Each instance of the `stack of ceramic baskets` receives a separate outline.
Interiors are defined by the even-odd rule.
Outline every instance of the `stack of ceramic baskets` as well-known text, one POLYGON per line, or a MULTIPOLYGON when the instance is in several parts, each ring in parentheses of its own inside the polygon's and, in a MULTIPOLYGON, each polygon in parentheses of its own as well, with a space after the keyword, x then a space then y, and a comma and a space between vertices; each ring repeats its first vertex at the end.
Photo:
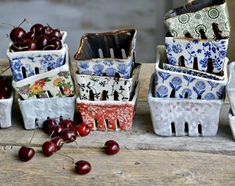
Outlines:
POLYGON ((172 10, 166 15, 165 20, 166 25, 169 31, 165 40, 165 46, 157 46, 157 53, 156 71, 152 78, 148 99, 151 111, 152 119, 155 133, 162 136, 213 136, 217 134, 220 113, 225 94, 225 87, 228 81, 227 68, 228 60, 226 57, 228 45, 228 41, 230 32, 228 12, 226 3, 222 0, 196 0, 191 3, 179 8, 172 10))
POLYGON ((73 119, 74 115, 75 96, 74 93, 74 84, 70 72, 70 59, 67 45, 65 43, 66 32, 62 32, 63 37, 62 40, 62 48, 58 50, 48 50, 42 51, 38 50, 34 51, 10 52, 8 48, 7 54, 13 76, 13 81, 12 86, 19 95, 18 101, 21 113, 24 121, 24 125, 26 129, 42 128, 42 122, 49 118, 56 118, 57 120, 64 119, 73 119))
POLYGON ((135 54, 136 30, 132 29, 127 29, 123 30, 119 30, 111 32, 103 33, 86 34, 82 36, 79 48, 74 58, 76 59, 77 69, 76 77, 78 86, 79 96, 76 101, 77 108, 81 115, 84 124, 87 124, 92 130, 111 131, 127 130, 131 129, 135 112, 135 107, 139 90, 139 86, 138 79, 141 65, 136 63, 135 62, 135 54))

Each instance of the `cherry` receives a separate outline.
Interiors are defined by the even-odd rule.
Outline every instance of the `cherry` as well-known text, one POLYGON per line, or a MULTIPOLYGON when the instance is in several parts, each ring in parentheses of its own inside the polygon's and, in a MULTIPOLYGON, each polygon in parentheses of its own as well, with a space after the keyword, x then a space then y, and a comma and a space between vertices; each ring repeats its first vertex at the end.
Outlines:
POLYGON ((24 162, 31 160, 35 154, 35 152, 33 148, 29 148, 24 146, 20 148, 18 155, 21 161, 26 161, 24 162))
POLYGON ((70 120, 67 119, 63 120, 58 124, 61 125, 65 128, 68 128, 73 129, 74 127, 74 122, 71 120, 70 120))
POLYGON ((19 41, 26 32, 23 28, 19 27, 15 27, 10 33, 10 39, 14 42, 15 42, 19 41))
POLYGON ((21 37, 22 40, 28 42, 28 41, 32 41, 34 39, 35 35, 35 33, 31 31, 26 33, 21 37))
POLYGON ((10 82, 10 79, 8 78, 3 77, 5 78, 1 79, 0 80, 0 99, 5 99, 10 98, 12 89, 10 82))
POLYGON ((52 33, 51 34, 51 38, 55 38, 54 37, 60 40, 62 39, 62 35, 60 30, 58 29, 54 29, 52 33))
POLYGON ((57 148, 56 144, 50 141, 48 141, 44 143, 42 147, 42 151, 45 156, 50 157, 53 153, 57 151, 57 148))
POLYGON ((29 51, 36 50, 37 50, 37 45, 35 41, 28 41, 27 43, 28 49, 29 51))
POLYGON ((51 127, 50 132, 52 137, 55 137, 60 135, 64 128, 62 125, 55 125, 51 127))
POLYGON ((80 175, 84 175, 90 172, 92 167, 91 168, 91 164, 87 161, 83 160, 81 160, 75 163, 75 169, 76 173, 80 175))
POLYGON ((60 150, 64 143, 62 138, 59 136, 57 136, 53 138, 52 137, 51 142, 53 142, 56 146, 56 151, 60 150))
POLYGON ((30 29, 31 32, 37 33, 41 31, 44 26, 41 24, 34 24, 30 29))
POLYGON ((28 48, 27 43, 22 41, 17 41, 19 42, 16 42, 11 45, 9 50, 11 51, 9 52, 15 52, 26 51, 28 48))
POLYGON ((44 133, 50 134, 50 131, 53 126, 58 125, 57 121, 53 118, 49 119, 48 119, 43 122, 43 130, 46 132, 44 133))
POLYGON ((38 49, 43 50, 44 50, 44 49, 48 44, 49 40, 47 36, 43 35, 41 35, 37 38, 36 42, 38 49))
POLYGON ((80 124, 75 127, 75 131, 78 133, 76 134, 82 137, 86 137, 85 136, 89 135, 90 131, 90 127, 89 129, 88 125, 84 124, 80 124))
POLYGON ((40 33, 47 36, 50 37, 50 36, 53 32, 53 29, 49 26, 47 26, 49 25, 45 26, 42 28, 40 32, 42 32, 40 33))
POLYGON ((105 143, 105 147, 104 147, 107 154, 109 155, 113 155, 119 152, 120 148, 118 143, 116 141, 110 140, 105 143))
POLYGON ((69 128, 65 128, 62 132, 60 136, 61 138, 62 136, 62 140, 63 139, 65 143, 70 143, 76 140, 76 136, 77 136, 75 131, 74 130, 69 128))
POLYGON ((62 44, 61 40, 55 38, 53 39, 48 42, 48 46, 46 46, 46 49, 49 50, 58 50, 62 48, 62 44))

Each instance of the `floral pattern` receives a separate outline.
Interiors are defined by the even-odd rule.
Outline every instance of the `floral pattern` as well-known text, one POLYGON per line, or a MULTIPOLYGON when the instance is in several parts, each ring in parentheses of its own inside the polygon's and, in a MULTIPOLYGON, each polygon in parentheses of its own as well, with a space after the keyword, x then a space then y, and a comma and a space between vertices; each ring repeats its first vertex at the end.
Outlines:
POLYGON ((65 59, 65 47, 61 48, 63 49, 50 53, 52 54, 45 54, 44 56, 43 52, 35 52, 33 53, 29 52, 26 54, 20 54, 19 52, 19 56, 15 57, 9 51, 8 55, 10 66, 13 76, 14 81, 18 81, 22 80, 27 77, 31 77, 32 76, 37 74, 36 69, 37 67, 40 75, 40 73, 42 73, 46 72, 50 70, 55 69, 64 65, 65 59), (23 66, 25 69, 25 75, 26 77, 24 77, 23 73, 23 66))
POLYGON ((192 68, 194 64, 194 60, 197 59, 198 69, 198 70, 203 71, 207 71, 208 65, 208 60, 211 59, 213 64, 213 71, 214 73, 218 73, 222 71, 223 70, 225 58, 227 54, 228 46, 228 39, 216 40, 198 40, 194 39, 194 40, 190 39, 186 40, 186 39, 175 38, 171 37, 167 37, 165 46, 167 54, 169 64, 176 65, 180 65, 179 62, 181 57, 184 56, 184 61, 185 67, 192 68))
POLYGON ((69 71, 61 71, 56 75, 36 80, 37 81, 33 80, 30 84, 30 82, 25 82, 25 85, 18 85, 17 82, 13 85, 16 90, 23 98, 23 99, 42 98, 57 97, 68 96, 72 96, 74 93, 74 87, 72 79, 69 71))
MULTIPOLYGON (((215 38, 215 35, 213 31, 212 24, 214 23, 218 24, 219 28, 222 32, 222 36, 227 38, 230 34, 230 29, 229 16, 228 12, 227 5, 225 2, 224 4, 205 8, 196 12, 181 14, 183 15, 178 15, 174 17, 167 18, 165 21, 166 25, 171 33, 174 37, 184 37, 186 33, 190 33, 193 38, 200 38, 200 34, 199 30, 203 29, 208 39, 209 38, 215 38)), ((175 10, 170 10, 173 11, 175 10)))

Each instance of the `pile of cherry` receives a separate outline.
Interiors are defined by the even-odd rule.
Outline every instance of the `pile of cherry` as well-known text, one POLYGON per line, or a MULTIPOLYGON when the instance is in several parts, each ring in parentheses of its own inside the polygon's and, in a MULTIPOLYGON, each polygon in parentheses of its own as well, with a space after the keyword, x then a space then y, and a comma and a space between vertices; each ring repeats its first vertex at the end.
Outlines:
POLYGON ((10 38, 13 43, 11 45, 9 49, 10 51, 11 52, 27 51, 40 50, 58 50, 62 48, 62 41, 61 43, 62 36, 61 31, 58 29, 54 29, 48 25, 45 26, 41 24, 36 24, 31 27, 29 32, 26 32, 22 27, 18 26, 11 30, 10 34, 10 38))
MULTIPOLYGON (((87 125, 83 124, 74 125, 74 122, 70 120, 63 120, 59 123, 54 119, 47 119, 43 124, 43 129, 45 133, 49 134, 51 138, 50 140, 45 142, 42 146, 42 152, 46 157, 50 157, 51 156, 62 148, 63 144, 67 143, 71 143, 75 141, 77 137, 77 136, 84 137, 90 134, 90 129, 87 125)), ((89 173, 91 170, 91 165, 88 161, 82 160, 73 163, 75 163, 75 170, 77 174, 83 175, 89 173)), ((32 159, 33 158, 35 154, 35 150, 33 148, 22 146, 19 151, 19 156, 20 160, 24 161, 28 161, 32 159)), ((120 148, 118 143, 112 140, 110 140, 105 143, 104 147, 106 154, 111 155, 113 155, 119 152, 120 148)))
POLYGON ((12 88, 11 83, 11 79, 10 77, 6 77, 0 76, 0 99, 9 99, 11 96, 12 88))

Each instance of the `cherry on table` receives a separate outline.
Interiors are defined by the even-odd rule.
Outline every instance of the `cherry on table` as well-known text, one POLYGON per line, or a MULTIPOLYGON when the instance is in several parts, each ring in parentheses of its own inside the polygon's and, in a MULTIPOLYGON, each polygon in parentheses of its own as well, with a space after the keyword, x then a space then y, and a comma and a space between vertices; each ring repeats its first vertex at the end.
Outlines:
POLYGON ((119 152, 120 148, 118 143, 117 142, 113 140, 110 140, 106 142, 104 148, 105 148, 105 152, 109 155, 113 155, 119 152))
POLYGON ((55 125, 51 127, 50 132, 52 137, 55 137, 60 135, 64 128, 62 125, 55 125))
POLYGON ((53 153, 57 151, 57 149, 56 144, 52 143, 54 142, 48 141, 44 143, 42 147, 42 151, 45 156, 50 157, 53 153))
POLYGON ((65 128, 68 128, 73 129, 74 127, 74 122, 73 121, 68 119, 65 119, 63 120, 58 124, 61 125, 65 128))
POLYGON ((50 134, 50 131, 53 126, 58 125, 57 121, 55 120, 57 119, 52 118, 45 120, 43 123, 43 131, 44 129, 45 133, 50 134))
POLYGON ((61 133, 60 137, 64 140, 65 143, 70 143, 76 140, 77 135, 75 131, 74 130, 69 128, 65 128, 61 133))
POLYGON ((20 148, 19 151, 18 155, 21 161, 25 161, 25 162, 30 160, 34 157, 35 153, 35 150, 32 148, 26 147, 24 146, 20 148))
POLYGON ((53 142, 56 146, 56 151, 60 150, 64 143, 63 139, 59 136, 57 136, 53 138, 52 137, 51 142, 53 142))
POLYGON ((11 30, 10 35, 10 39, 14 42, 20 41, 23 35, 27 33, 26 32, 23 28, 19 27, 15 27, 15 28, 11 30))
POLYGON ((91 168, 92 168, 90 163, 89 162, 84 160, 81 160, 75 163, 75 170, 77 174, 82 175, 88 174, 91 170, 91 168))
POLYGON ((88 135, 89 135, 90 131, 90 129, 88 125, 84 124, 80 124, 76 126, 75 129, 75 130, 79 136, 84 137, 88 135))

